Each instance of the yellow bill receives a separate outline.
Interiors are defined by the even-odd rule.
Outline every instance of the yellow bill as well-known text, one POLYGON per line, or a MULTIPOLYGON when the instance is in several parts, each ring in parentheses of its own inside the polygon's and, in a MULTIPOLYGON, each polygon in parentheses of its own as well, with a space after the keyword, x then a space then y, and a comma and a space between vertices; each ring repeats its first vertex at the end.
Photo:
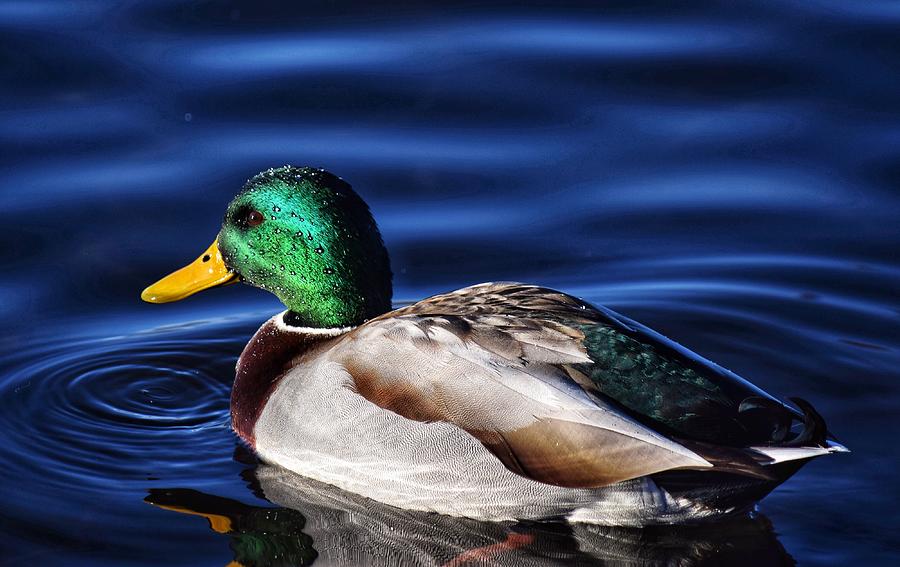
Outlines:
POLYGON ((203 517, 208 520, 211 529, 219 533, 226 534, 233 530, 231 519, 226 516, 195 511, 185 507, 174 505, 163 505, 150 502, 151 504, 162 509, 178 512, 190 515, 195 515, 203 517))
POLYGON ((229 270, 224 262, 216 240, 197 259, 188 265, 168 275, 146 288, 141 295, 142 300, 152 303, 164 303, 178 301, 205 289, 229 284, 238 281, 239 275, 229 270))

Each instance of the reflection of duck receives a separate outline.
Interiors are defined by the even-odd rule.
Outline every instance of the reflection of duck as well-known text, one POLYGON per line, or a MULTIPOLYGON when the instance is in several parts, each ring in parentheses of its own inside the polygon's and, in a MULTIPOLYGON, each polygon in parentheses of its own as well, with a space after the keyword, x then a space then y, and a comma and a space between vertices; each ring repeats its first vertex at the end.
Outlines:
POLYGON ((481 564, 523 566, 571 564, 646 565, 790 565, 794 563, 775 537, 770 523, 764 517, 744 518, 713 525, 692 526, 660 526, 641 529, 579 524, 546 523, 516 524, 484 522, 394 508, 286 471, 278 467, 262 466, 253 475, 261 491, 280 508, 258 507, 185 489, 152 490, 146 501, 167 509, 206 516, 212 529, 229 536, 236 563, 246 566, 304 565, 315 559, 315 565, 441 565, 456 567, 481 564))
POLYGON ((148 288, 141 296, 152 302, 173 301, 207 288, 240 279, 275 293, 290 309, 267 322, 247 345, 239 361, 232 397, 233 428, 268 462, 398 507, 492 520, 558 518, 595 523, 642 525, 717 517, 746 509, 813 457, 844 449, 830 438, 822 418, 802 399, 792 409, 746 381, 632 321, 559 292, 523 284, 481 284, 390 311, 391 277, 387 254, 367 206, 344 181, 318 169, 286 167, 256 175, 230 204, 217 240, 193 263, 148 288))
POLYGON ((229 536, 229 544, 234 555, 232 566, 258 567, 284 565, 299 566, 311 564, 316 557, 311 538, 302 531, 306 521, 303 515, 294 510, 246 505, 236 500, 209 495, 190 489, 153 489, 145 500, 154 505, 167 510, 206 517, 211 530, 229 536))

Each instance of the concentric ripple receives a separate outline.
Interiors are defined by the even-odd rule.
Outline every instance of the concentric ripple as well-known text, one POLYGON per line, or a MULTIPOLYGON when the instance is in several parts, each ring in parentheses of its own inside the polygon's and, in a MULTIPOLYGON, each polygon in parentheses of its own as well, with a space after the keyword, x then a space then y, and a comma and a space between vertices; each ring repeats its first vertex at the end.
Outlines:
POLYGON ((165 477, 171 479, 203 477, 203 470, 231 460, 234 441, 229 424, 229 394, 237 355, 261 319, 256 317, 244 320, 214 321, 173 328, 162 328, 114 338, 67 340, 58 344, 45 340, 7 358, 3 365, 11 368, 0 389, 0 427, 5 438, 4 467, 23 472, 40 470, 45 485, 107 488, 114 482, 165 477))

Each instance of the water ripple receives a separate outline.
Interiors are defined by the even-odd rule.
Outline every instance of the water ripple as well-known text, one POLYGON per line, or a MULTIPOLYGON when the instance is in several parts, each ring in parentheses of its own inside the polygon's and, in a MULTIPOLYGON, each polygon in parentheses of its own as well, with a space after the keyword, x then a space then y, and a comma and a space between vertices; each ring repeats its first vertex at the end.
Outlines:
POLYGON ((72 341, 65 344, 47 342, 13 355, 3 362, 13 368, 0 389, 3 402, 0 426, 6 433, 7 455, 17 455, 5 467, 48 471, 45 480, 53 484, 91 486, 102 492, 110 481, 146 480, 148 476, 169 478, 196 477, 199 470, 213 468, 231 460, 232 439, 229 418, 229 394, 236 357, 258 320, 242 322, 211 323, 185 328, 166 328, 109 339, 72 341))

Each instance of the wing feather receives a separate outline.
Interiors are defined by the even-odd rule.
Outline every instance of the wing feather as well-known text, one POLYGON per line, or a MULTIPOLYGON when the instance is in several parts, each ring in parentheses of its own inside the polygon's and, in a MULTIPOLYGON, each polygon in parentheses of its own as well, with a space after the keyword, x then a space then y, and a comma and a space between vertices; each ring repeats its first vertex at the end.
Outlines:
MULTIPOLYGON (((328 355, 344 366, 352 377, 357 391, 373 403, 411 420, 450 422, 478 438, 509 470, 541 482, 570 487, 597 487, 666 470, 682 468, 708 468, 712 465, 689 449, 657 433, 584 391, 566 370, 566 365, 590 362, 584 348, 582 332, 559 321, 520 314, 505 315, 486 308, 492 301, 491 296, 469 307, 469 313, 446 315, 402 310, 370 322, 349 333, 328 355)), ((546 299, 543 304, 560 306, 551 299, 546 299)))

